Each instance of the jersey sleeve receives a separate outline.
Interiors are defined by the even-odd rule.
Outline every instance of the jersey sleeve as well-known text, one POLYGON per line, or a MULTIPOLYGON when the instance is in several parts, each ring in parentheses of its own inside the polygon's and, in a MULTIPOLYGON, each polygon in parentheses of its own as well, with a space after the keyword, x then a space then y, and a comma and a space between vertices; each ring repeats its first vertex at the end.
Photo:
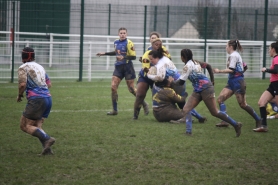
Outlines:
POLYGON ((150 61, 148 56, 150 52, 150 50, 149 50, 145 52, 142 57, 142 68, 150 68, 150 61))
POLYGON ((185 102, 185 98, 180 96, 181 95, 179 95, 171 88, 164 88, 165 92, 166 91, 168 92, 166 93, 169 99, 174 103, 181 103, 185 102))
POLYGON ((162 46, 162 48, 165 52, 165 56, 170 59, 171 59, 171 56, 169 52, 165 46, 162 46))
POLYGON ((46 73, 45 75, 46 84, 48 85, 52 83, 51 82, 49 77, 46 73))
POLYGON ((27 73, 26 73, 24 68, 19 68, 18 71, 18 83, 27 83, 27 73))
POLYGON ((229 60, 229 68, 236 69, 236 67, 237 61, 238 61, 236 56, 231 55, 228 60, 229 60))
POLYGON ((136 56, 136 54, 133 42, 132 41, 128 39, 127 48, 127 56, 136 56))
POLYGON ((189 76, 192 71, 192 69, 189 64, 187 64, 183 67, 182 72, 182 73, 179 79, 184 80, 182 81, 186 81, 187 80, 189 76))
POLYGON ((157 69, 157 74, 149 74, 149 73, 147 74, 148 78, 156 82, 158 81, 159 82, 163 81, 166 76, 166 66, 163 64, 159 64, 159 63, 155 66, 157 69))

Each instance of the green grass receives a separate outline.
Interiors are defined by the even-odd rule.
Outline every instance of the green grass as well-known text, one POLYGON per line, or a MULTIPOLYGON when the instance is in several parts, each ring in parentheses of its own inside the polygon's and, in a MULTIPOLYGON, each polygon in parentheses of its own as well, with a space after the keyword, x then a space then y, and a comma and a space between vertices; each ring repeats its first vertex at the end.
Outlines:
MULTIPOLYGON (((201 184, 207 185, 232 184, 274 184, 278 184, 278 120, 268 120, 269 133, 253 133, 255 122, 247 113, 242 111, 238 105, 234 96, 227 101, 227 111, 230 116, 243 123, 242 134, 239 138, 235 137, 234 128, 216 128, 215 124, 220 120, 211 116, 202 102, 196 109, 209 120, 206 124, 193 123, 193 137, 184 136, 185 125, 162 123, 157 122, 151 113, 147 117, 141 113, 137 121, 132 120, 133 114, 133 106, 135 98, 128 91, 124 80, 119 87, 119 113, 116 117, 106 116, 106 112, 111 110, 110 80, 95 80, 91 82, 70 82, 52 81, 51 93, 53 97, 53 105, 51 114, 44 124, 45 131, 57 140, 53 148, 55 155, 41 157, 36 155, 42 151, 38 139, 21 131, 19 127, 19 119, 27 101, 16 103, 17 89, 17 84, 0 83, 0 185, 11 184, 17 185, 24 184, 40 185, 97 184, 201 184)), ((268 87, 269 80, 247 79, 247 101, 255 110, 259 114, 257 102, 262 92, 268 87)), ((216 97, 226 83, 226 79, 216 79, 216 97)), ((151 96, 150 91, 147 96, 147 102, 151 105, 151 96)), ((192 93, 192 87, 188 83, 187 92, 192 93)))

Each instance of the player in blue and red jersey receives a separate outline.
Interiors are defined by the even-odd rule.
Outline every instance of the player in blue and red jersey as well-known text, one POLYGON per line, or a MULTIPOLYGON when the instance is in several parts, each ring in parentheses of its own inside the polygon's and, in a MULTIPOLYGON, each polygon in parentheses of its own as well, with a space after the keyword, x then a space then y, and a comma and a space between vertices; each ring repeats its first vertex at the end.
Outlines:
POLYGON ((179 84, 184 84, 187 79, 191 81, 194 90, 184 106, 183 110, 186 116, 186 134, 191 135, 192 133, 192 118, 190 112, 195 107, 203 100, 205 104, 209 110, 212 115, 221 119, 227 122, 232 125, 235 129, 237 138, 241 133, 241 128, 242 124, 239 122, 237 122, 230 117, 224 112, 218 110, 216 105, 215 98, 215 93, 213 85, 214 78, 211 66, 208 63, 200 62, 193 60, 193 55, 191 49, 182 49, 181 52, 181 58, 185 66, 183 67, 183 71, 178 81, 173 82, 179 84), (206 68, 209 72, 211 81, 202 73, 202 68, 206 68))
MULTIPOLYGON (((97 53, 97 56, 109 55, 110 56, 116 56, 115 68, 113 73, 111 85, 112 95, 112 101, 113 109, 112 111, 107 113, 107 115, 117 115, 118 113, 117 103, 118 99, 118 95, 117 90, 119 85, 123 78, 125 78, 128 88, 129 92, 136 96, 136 90, 134 86, 134 80, 136 76, 134 68, 132 61, 136 59, 136 54, 133 42, 131 40, 127 39, 127 29, 122 27, 118 31, 119 39, 115 40, 114 42, 114 46, 115 50, 111 52, 99 53, 97 53)), ((148 109, 148 105, 143 100, 143 106, 147 109, 148 109)))
POLYGON ((256 129, 253 129, 253 131, 258 132, 268 132, 267 123, 266 117, 267 119, 267 114, 266 107, 267 103, 272 101, 276 103, 278 106, 278 41, 276 41, 269 46, 269 56, 272 57, 273 57, 271 65, 269 69, 264 67, 260 70, 263 72, 266 72, 271 74, 270 77, 270 84, 267 90, 264 91, 260 98, 258 102, 260 110, 260 114, 262 118, 262 125, 257 127, 256 129))
POLYGON ((55 138, 49 136, 42 128, 43 123, 45 118, 47 118, 50 112, 52 105, 52 99, 49 90, 51 86, 51 82, 43 67, 35 62, 35 54, 33 49, 29 47, 25 47, 22 52, 22 62, 25 63, 21 65, 18 70, 18 84, 19 82, 18 90, 17 103, 22 101, 24 91, 26 91, 26 97, 28 101, 20 120, 20 126, 21 130, 33 136, 38 138, 42 144, 43 148, 41 155, 53 154, 53 153, 50 147, 54 144, 55 138))
MULTIPOLYGON (((239 106, 254 118, 256 122, 256 129, 260 124, 261 126, 261 118, 259 117, 251 106, 247 104, 246 99, 246 84, 244 78, 244 74, 243 74, 245 71, 243 62, 241 57, 238 51, 242 51, 242 47, 239 42, 238 40, 229 40, 226 46, 226 50, 229 55, 227 63, 227 68, 223 70, 215 69, 214 68, 214 73, 229 73, 227 85, 224 87, 220 93, 219 97, 217 99, 220 109, 220 111, 225 112, 226 112, 226 105, 223 103, 234 94, 235 94, 239 106)), ((217 127, 225 127, 229 126, 229 124, 222 120, 220 123, 216 124, 217 127)))

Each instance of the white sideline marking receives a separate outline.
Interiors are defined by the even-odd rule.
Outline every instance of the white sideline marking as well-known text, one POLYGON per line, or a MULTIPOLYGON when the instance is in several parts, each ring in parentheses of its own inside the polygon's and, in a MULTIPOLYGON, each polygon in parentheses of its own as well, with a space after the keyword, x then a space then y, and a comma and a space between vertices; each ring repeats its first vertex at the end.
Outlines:
MULTIPOLYGON (((107 110, 103 110, 96 109, 92 110, 51 110, 51 112, 55 113, 55 112, 59 113, 60 112, 107 112, 111 111, 111 109, 107 110)), ((126 112, 133 111, 133 109, 126 109, 122 110, 118 110, 118 112, 122 112, 125 111, 126 112)))

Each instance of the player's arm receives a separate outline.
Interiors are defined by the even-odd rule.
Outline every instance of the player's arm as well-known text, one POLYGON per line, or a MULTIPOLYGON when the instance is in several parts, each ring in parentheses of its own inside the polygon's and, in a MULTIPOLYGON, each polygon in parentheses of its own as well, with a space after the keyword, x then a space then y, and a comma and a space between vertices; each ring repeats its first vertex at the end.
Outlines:
POLYGON ((197 61, 200 63, 201 67, 207 69, 208 72, 210 77, 210 80, 214 86, 214 77, 213 70, 210 64, 205 62, 197 61))
POLYGON ((124 59, 129 60, 135 60, 136 58, 136 53, 134 45, 132 41, 128 39, 127 48, 127 53, 125 57, 124 58, 124 59))
POLYGON ((48 75, 46 73, 45 77, 46 75, 45 80, 46 78, 46 83, 49 89, 50 88, 52 87, 52 84, 48 75))
POLYGON ((185 101, 185 97, 181 97, 180 95, 176 94, 176 93, 173 89, 169 88, 165 88, 163 89, 169 92, 166 93, 169 99, 174 103, 184 103, 185 101))
POLYGON ((165 46, 162 46, 163 51, 164 49, 165 55, 165 56, 169 58, 171 60, 172 60, 171 57, 170 53, 169 52, 165 46))
POLYGON ((21 102, 23 97, 25 96, 23 96, 25 89, 26 91, 27 75, 27 74, 23 68, 19 68, 18 71, 18 91, 17 102, 21 102))
POLYGON ((164 65, 156 65, 157 70, 157 74, 150 74, 150 73, 149 71, 147 75, 148 77, 148 78, 156 82, 162 82, 166 76, 166 69, 164 65))
POLYGON ((114 51, 109 52, 98 53, 95 55, 99 57, 105 55, 111 56, 115 56, 116 54, 116 52, 114 51))
POLYGON ((25 90, 26 90, 26 82, 20 82, 18 85, 18 91, 17 102, 21 102, 23 97, 25 96, 23 95, 25 90))
POLYGON ((248 68, 247 64, 244 62, 243 61, 244 73, 248 68))
POLYGON ((274 65, 274 68, 273 69, 263 68, 262 67, 262 72, 265 72, 273 74, 278 74, 278 64, 274 65))

